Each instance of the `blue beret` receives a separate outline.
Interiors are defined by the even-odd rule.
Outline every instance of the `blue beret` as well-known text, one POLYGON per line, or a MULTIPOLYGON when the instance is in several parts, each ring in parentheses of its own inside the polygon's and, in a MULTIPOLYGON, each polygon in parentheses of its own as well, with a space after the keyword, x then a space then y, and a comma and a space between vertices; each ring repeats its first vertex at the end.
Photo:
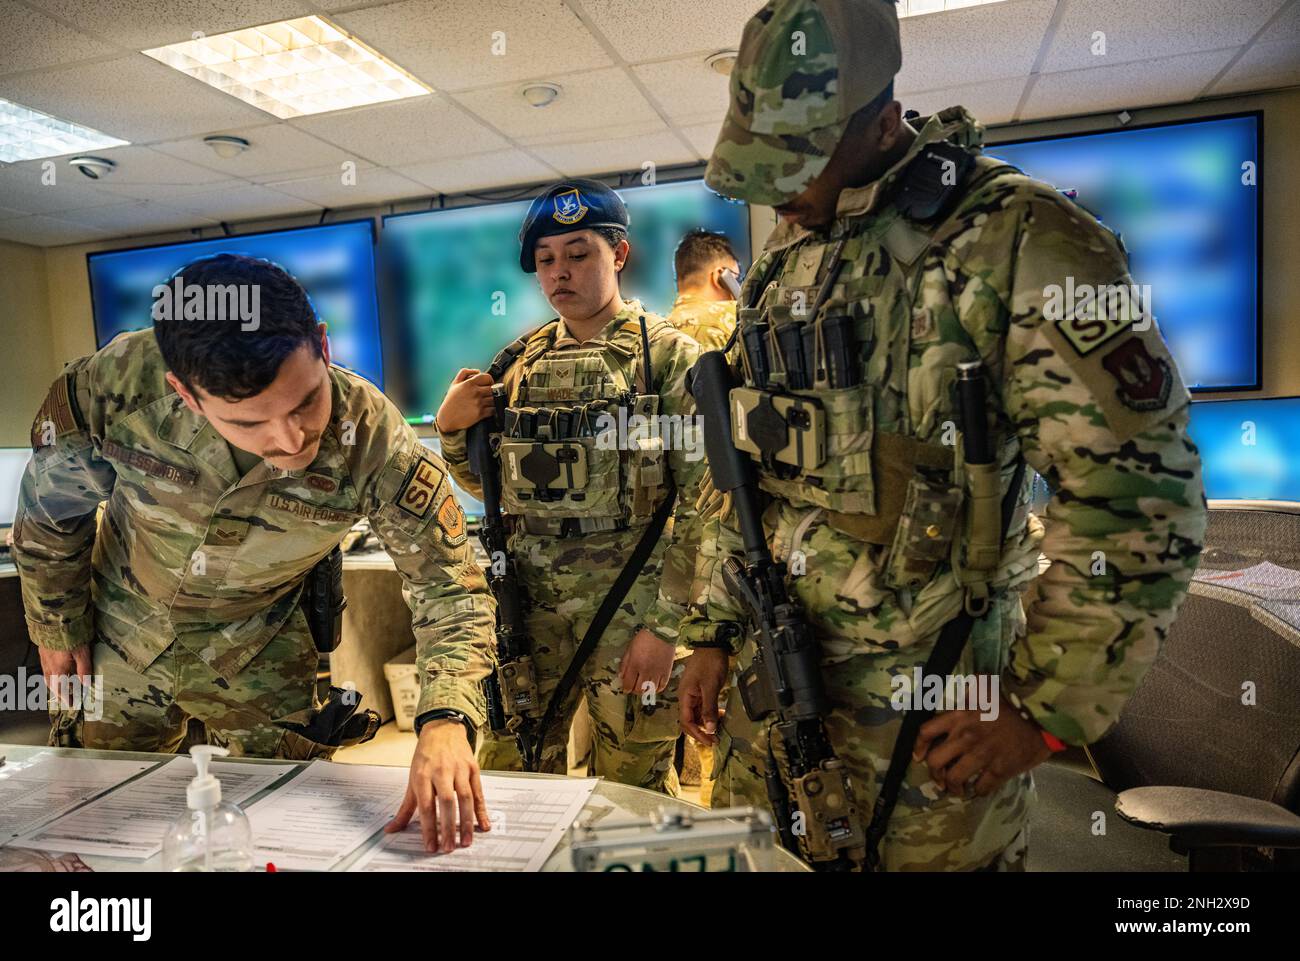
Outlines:
POLYGON ((593 180, 578 178, 555 183, 532 202, 520 230, 520 264, 525 273, 536 272, 534 249, 538 240, 548 236, 599 227, 614 227, 626 229, 629 223, 629 217, 624 203, 614 190, 602 183, 593 180))

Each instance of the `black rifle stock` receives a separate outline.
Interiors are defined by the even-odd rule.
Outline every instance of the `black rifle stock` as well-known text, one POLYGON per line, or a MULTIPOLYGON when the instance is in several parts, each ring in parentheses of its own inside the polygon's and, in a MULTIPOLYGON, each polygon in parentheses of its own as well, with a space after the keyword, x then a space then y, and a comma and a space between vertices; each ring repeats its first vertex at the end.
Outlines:
POLYGON ((774 727, 784 748, 789 772, 788 784, 782 777, 770 745, 766 786, 783 844, 822 869, 849 869, 863 858, 865 836, 848 775, 829 742, 822 719, 828 707, 820 665, 820 650, 796 600, 788 593, 783 569, 773 560, 763 528, 757 481, 752 461, 732 443, 729 391, 735 384, 724 353, 713 351, 702 354, 693 371, 691 388, 698 412, 703 416, 706 454, 716 490, 730 494, 744 547, 744 563, 732 556, 723 563, 723 576, 730 594, 745 607, 756 649, 752 665, 740 675, 739 688, 747 715, 755 720, 775 715, 774 727))
POLYGON ((467 448, 469 467, 481 483, 484 515, 479 534, 480 541, 488 557, 487 581, 497 604, 496 629, 498 668, 483 682, 489 725, 494 733, 510 732, 515 735, 526 769, 532 769, 532 732, 537 706, 537 690, 524 623, 523 589, 517 575, 515 564, 507 549, 508 534, 501 510, 501 479, 496 457, 491 447, 491 433, 499 420, 502 395, 496 391, 498 416, 485 418, 467 429, 467 448))

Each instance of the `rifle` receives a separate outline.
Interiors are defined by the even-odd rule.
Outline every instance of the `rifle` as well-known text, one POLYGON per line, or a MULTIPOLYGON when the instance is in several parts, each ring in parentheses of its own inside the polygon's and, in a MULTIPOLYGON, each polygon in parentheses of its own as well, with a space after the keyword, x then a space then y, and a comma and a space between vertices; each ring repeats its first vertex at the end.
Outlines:
POLYGON ((765 785, 783 845, 821 870, 851 870, 865 859, 865 835, 848 772, 832 748, 822 718, 829 708, 820 666, 820 651, 801 609, 786 587, 784 572, 773 560, 762 524, 757 483, 751 459, 732 444, 729 392, 736 384, 723 352, 704 352, 692 371, 691 389, 704 420, 705 449, 715 489, 731 495, 744 546, 744 561, 729 556, 721 570, 729 593, 744 606, 756 651, 752 664, 739 677, 739 689, 746 714, 754 721, 776 715, 772 728, 780 738, 787 758, 788 783, 778 765, 769 739, 765 785))
POLYGON ((487 581, 497 604, 496 631, 498 667, 483 683, 490 729, 497 734, 508 732, 514 735, 526 770, 534 770, 537 759, 534 755, 534 729, 542 712, 535 669, 524 628, 524 593, 514 563, 507 550, 507 532, 501 509, 501 482, 498 461, 491 444, 491 433, 499 432, 505 401, 504 390, 498 385, 494 387, 495 414, 469 427, 467 433, 468 466, 480 481, 485 511, 478 537, 489 559, 487 581))

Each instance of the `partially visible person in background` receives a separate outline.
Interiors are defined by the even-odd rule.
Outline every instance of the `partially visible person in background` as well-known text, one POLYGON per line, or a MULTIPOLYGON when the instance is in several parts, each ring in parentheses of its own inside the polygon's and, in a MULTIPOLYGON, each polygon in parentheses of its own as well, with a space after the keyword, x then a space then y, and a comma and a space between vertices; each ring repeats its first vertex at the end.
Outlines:
POLYGON ((675 328, 696 340, 703 351, 723 349, 736 324, 735 291, 739 289, 741 273, 736 255, 730 242, 724 234, 701 229, 688 231, 675 250, 674 265, 678 294, 667 319, 675 328))

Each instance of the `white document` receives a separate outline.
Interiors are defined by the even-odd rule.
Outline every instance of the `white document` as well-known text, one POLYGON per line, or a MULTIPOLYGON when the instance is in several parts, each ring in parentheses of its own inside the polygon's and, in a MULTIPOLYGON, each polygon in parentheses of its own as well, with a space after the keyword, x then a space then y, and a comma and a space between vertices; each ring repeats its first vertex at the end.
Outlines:
POLYGON ((354 871, 517 872, 539 871, 589 800, 599 779, 506 777, 484 773, 482 779, 492 830, 485 833, 475 832, 471 846, 433 855, 425 851, 419 824, 414 820, 402 833, 387 835, 349 869, 354 871))
POLYGON ((248 809, 259 864, 272 863, 279 869, 304 870, 328 870, 359 847, 395 815, 404 796, 409 776, 408 768, 313 761, 301 774, 248 809))
POLYGON ((157 762, 148 760, 104 759, 60 756, 42 751, 24 760, 10 760, 0 767, 0 846, 49 822, 109 789, 148 769, 157 762))
MULTIPOLYGON (((160 852, 164 834, 171 823, 187 811, 186 788, 197 773, 192 759, 182 755, 155 770, 12 842, 12 846, 90 855, 146 860, 160 852)), ((294 764, 248 764, 213 759, 209 769, 222 783, 222 801, 239 804, 294 769, 294 764)))

